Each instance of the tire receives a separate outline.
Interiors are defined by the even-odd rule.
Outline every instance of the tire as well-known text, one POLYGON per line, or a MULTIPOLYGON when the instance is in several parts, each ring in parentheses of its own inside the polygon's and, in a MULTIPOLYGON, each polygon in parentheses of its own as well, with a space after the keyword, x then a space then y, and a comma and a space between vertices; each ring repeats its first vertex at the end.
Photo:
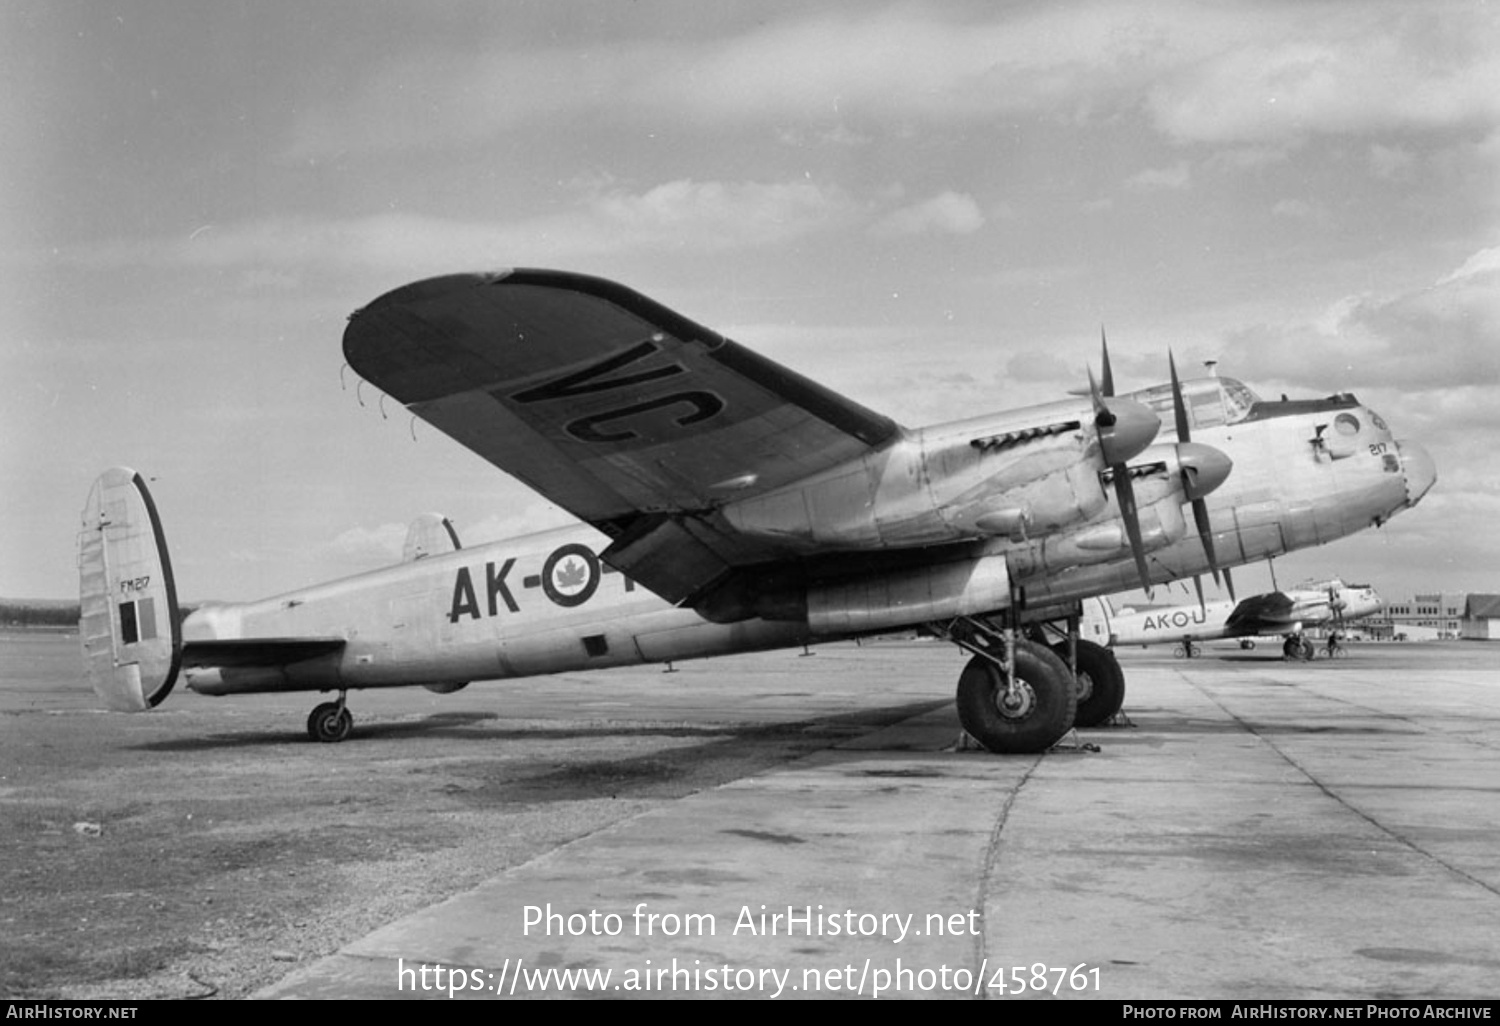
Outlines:
POLYGON ((1024 754, 1045 752, 1073 726, 1077 705, 1077 686, 1067 666, 1048 648, 1030 641, 1016 640, 1014 664, 1021 706, 1009 713, 1001 708, 1004 689, 998 667, 987 658, 975 655, 960 675, 955 702, 963 729, 990 752, 1001 754, 1024 754))
POLYGON ((1078 698, 1074 721, 1074 727, 1089 728, 1105 723, 1121 710, 1125 693, 1125 677, 1117 659, 1110 650, 1096 643, 1080 639, 1076 647, 1078 686, 1078 698))
POLYGON ((328 743, 336 743, 345 740, 352 730, 352 715, 347 708, 342 708, 336 703, 330 702, 317 705, 310 715, 307 724, 308 733, 313 740, 328 743))

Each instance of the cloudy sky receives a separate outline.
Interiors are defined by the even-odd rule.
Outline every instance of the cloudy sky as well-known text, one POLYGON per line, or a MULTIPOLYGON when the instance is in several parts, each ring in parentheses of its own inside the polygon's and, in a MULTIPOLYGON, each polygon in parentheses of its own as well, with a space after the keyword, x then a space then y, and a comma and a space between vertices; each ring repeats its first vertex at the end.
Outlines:
MULTIPOLYGON (((1435 455, 1441 480, 1423 504, 1380 530, 1280 561, 1279 580, 1335 571, 1388 592, 1500 589, 1500 3, 1462 2, 837 3, 494 0, 449 3, 7 0, 0 4, 0 382, 0 597, 74 597, 77 518, 95 473, 119 463, 150 477, 185 599, 256 597, 395 561, 407 521, 426 509, 450 513, 468 543, 567 521, 564 514, 356 381, 342 366, 340 336, 347 313, 392 287, 433 274, 521 265, 574 269, 617 279, 910 426, 1054 399, 1081 385, 1106 324, 1122 389, 1162 381, 1168 346, 1185 368, 1210 358, 1266 395, 1352 391, 1435 455)), ((1264 568, 1244 569, 1240 582, 1270 584, 1264 568)))

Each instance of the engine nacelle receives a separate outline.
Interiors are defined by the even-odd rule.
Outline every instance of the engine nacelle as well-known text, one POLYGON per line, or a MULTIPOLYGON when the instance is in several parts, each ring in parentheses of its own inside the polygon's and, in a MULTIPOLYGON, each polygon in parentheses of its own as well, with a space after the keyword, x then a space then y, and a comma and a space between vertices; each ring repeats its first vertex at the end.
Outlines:
POLYGON ((956 423, 914 433, 856 460, 787 486, 725 505, 721 513, 736 531, 812 550, 910 548, 997 536, 1023 538, 1088 520, 1102 512, 1109 498, 1098 482, 1106 451, 1135 454, 1146 448, 1160 423, 1148 408, 1125 400, 1110 400, 1114 423, 1106 429, 1098 427, 1091 403, 1060 403, 1041 413, 1029 410, 1026 421, 1004 418, 956 423))
POLYGON ((430 692, 441 695, 451 694, 459 691, 466 687, 469 682, 465 681, 463 682, 454 682, 434 683, 424 684, 423 687, 430 692))
POLYGON ((846 634, 891 629, 928 621, 992 612, 1010 605, 1010 577, 1005 557, 985 557, 856 578, 849 581, 812 587, 807 592, 807 624, 819 634, 846 634))
POLYGON ((694 607, 700 616, 717 623, 731 623, 753 618, 806 623, 816 634, 852 634, 900 628, 931 620, 986 613, 1010 605, 1010 578, 1005 556, 978 556, 937 563, 912 562, 867 573, 808 583, 777 574, 742 577, 694 607))
MULTIPOLYGON (((1226 478, 1231 467, 1227 457, 1211 447, 1195 443, 1168 444, 1149 447, 1131 468, 1143 549, 1148 552, 1169 546, 1185 536, 1189 527, 1183 512, 1184 504, 1213 490, 1226 478)), ((1108 516, 1008 549, 1013 572, 1020 578, 1053 573, 1072 567, 1104 563, 1132 558, 1129 535, 1117 507, 1110 506, 1108 516)))
MULTIPOLYGON (((1008 551, 1011 565, 1016 575, 1023 578, 1061 571, 1073 567, 1130 559, 1132 554, 1130 541, 1122 519, 1111 519, 1016 546, 1008 551)), ((1148 552, 1166 547, 1185 537, 1188 523, 1183 515, 1181 503, 1171 496, 1147 506, 1138 506, 1142 547, 1148 552)))

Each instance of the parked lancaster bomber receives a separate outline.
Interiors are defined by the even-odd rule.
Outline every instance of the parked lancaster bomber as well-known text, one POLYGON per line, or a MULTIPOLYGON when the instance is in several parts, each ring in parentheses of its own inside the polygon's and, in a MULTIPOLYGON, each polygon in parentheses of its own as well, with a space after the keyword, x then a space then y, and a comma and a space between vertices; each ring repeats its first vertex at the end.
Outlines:
POLYGON ((1114 612, 1104 598, 1085 602, 1085 619, 1100 619, 1111 646, 1173 644, 1176 655, 1191 657, 1197 655, 1202 641, 1229 638, 1245 639, 1251 648, 1255 637, 1280 636, 1284 642, 1283 652, 1289 657, 1311 659, 1314 649, 1303 633, 1305 628, 1340 624, 1379 612, 1383 602, 1369 585, 1350 585, 1336 579, 1306 583, 1290 589, 1255 595, 1236 602, 1231 600, 1142 610, 1126 609, 1114 612))
POLYGON ((255 602, 206 606, 181 619, 160 521, 141 477, 122 467, 104 473, 84 509, 80 553, 83 643, 93 686, 112 709, 143 710, 159 704, 181 674, 194 691, 214 695, 297 690, 338 692, 308 718, 310 736, 332 742, 349 735, 348 690, 411 684, 449 693, 473 681, 706 656, 918 627, 973 654, 958 680, 957 707, 964 729, 992 752, 1036 752, 1051 746, 1074 725, 1096 725, 1120 709, 1125 680, 1111 653, 1076 636, 1080 599, 1228 568, 1359 532, 1417 503, 1436 480, 1432 459, 1351 395, 1267 402, 1230 377, 1198 378, 1116 396, 1106 350, 1101 380, 1078 398, 926 428, 909 430, 616 283, 557 271, 514 270, 425 280, 386 293, 350 317, 343 348, 351 368, 416 414, 584 521, 579 527, 466 549, 440 517, 418 521, 401 565, 255 602), (1164 415, 1174 419, 1175 438, 1158 437, 1164 415), (1047 624, 1065 641, 1034 640, 1047 624))

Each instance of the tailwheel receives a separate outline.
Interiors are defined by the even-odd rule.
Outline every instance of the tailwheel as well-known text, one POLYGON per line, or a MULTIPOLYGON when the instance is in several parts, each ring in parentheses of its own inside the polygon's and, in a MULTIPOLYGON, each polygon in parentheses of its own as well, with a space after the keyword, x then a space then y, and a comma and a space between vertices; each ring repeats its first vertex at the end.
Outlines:
POLYGON ((975 654, 959 677, 956 702, 960 720, 965 731, 989 751, 1004 754, 1021 754, 1047 751, 1073 727, 1078 693, 1069 668, 1049 649, 1034 642, 1018 639, 1013 642, 1013 681, 1007 686, 999 663, 991 656, 975 654))
POLYGON ((1125 680, 1123 671, 1113 653, 1103 646, 1080 638, 1075 645, 1076 674, 1078 685, 1078 695, 1074 726, 1081 728, 1090 728, 1106 723, 1121 710, 1125 693, 1125 680))
POLYGON ((328 743, 340 742, 346 739, 352 731, 352 715, 345 706, 344 697, 342 693, 338 701, 322 703, 315 707, 310 714, 307 721, 307 733, 312 740, 328 743))

